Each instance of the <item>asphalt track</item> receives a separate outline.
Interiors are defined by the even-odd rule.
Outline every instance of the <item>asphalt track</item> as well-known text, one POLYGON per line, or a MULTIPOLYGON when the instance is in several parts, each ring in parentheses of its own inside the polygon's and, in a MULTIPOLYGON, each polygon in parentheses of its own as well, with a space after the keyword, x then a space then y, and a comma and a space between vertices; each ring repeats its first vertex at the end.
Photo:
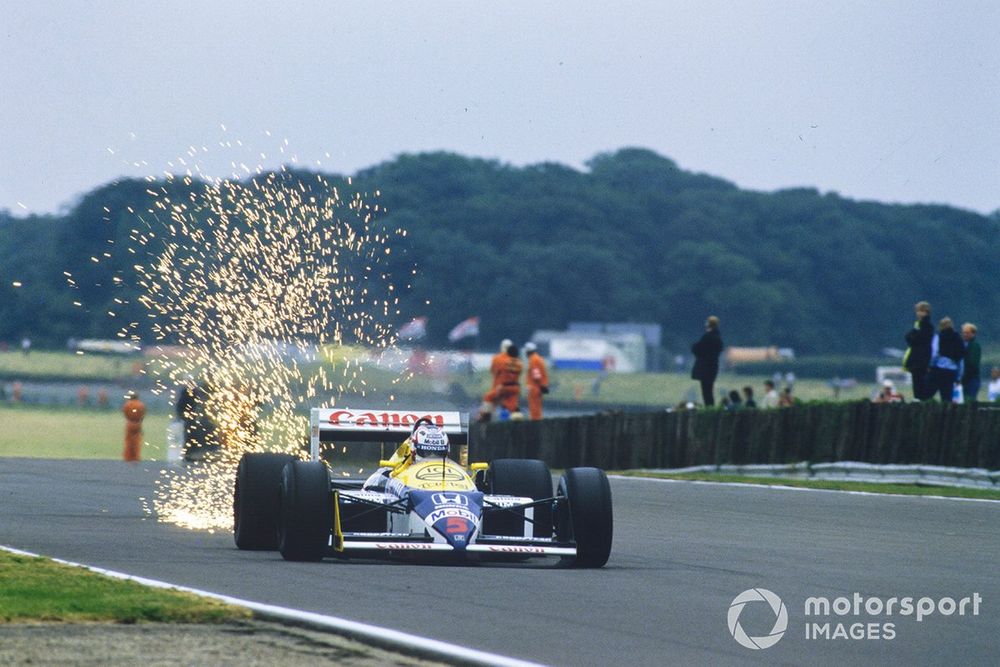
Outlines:
MULTIPOLYGON (((230 535, 194 532, 159 523, 143 515, 138 497, 151 495, 157 464, 130 465, 111 461, 58 461, 0 458, 0 544, 74 561, 261 602, 348 618, 523 659, 561 665, 766 664, 997 664, 1000 635, 1000 504, 617 479, 612 481, 615 506, 615 544, 609 564, 601 570, 579 571, 542 566, 454 566, 330 560, 314 564, 285 563, 278 554, 236 551, 230 535), (856 591, 867 597, 983 597, 979 615, 914 617, 804 617, 804 602, 809 596, 851 597, 856 591), (752 651, 737 644, 727 628, 727 611, 736 594, 759 586, 780 595, 788 610, 788 630, 772 648, 752 651), (895 623, 895 639, 805 639, 806 621, 895 623)), ((749 635, 767 635, 775 618, 764 603, 750 603, 739 620, 749 635)))

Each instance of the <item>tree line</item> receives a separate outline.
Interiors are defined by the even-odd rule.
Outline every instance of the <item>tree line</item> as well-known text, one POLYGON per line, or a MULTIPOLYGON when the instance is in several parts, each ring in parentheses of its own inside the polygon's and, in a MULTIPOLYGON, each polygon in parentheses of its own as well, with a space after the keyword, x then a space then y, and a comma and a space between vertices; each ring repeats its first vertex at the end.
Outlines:
MULTIPOLYGON (((902 348, 915 300, 929 300, 939 314, 977 323, 987 345, 1000 329, 1000 293, 988 285, 1000 268, 997 258, 1000 212, 987 216, 943 205, 896 205, 854 200, 808 188, 761 192, 744 190, 725 180, 680 169, 673 161, 644 148, 627 148, 595 156, 582 171, 551 162, 521 167, 448 153, 407 154, 347 176, 325 176, 345 192, 378 193, 377 226, 406 229, 383 264, 399 288, 400 310, 395 325, 420 315, 428 318, 427 345, 446 345, 450 327, 473 315, 480 316, 481 346, 491 348, 503 337, 523 342, 537 329, 562 329, 570 320, 659 322, 667 350, 685 351, 709 313, 720 317, 726 344, 790 346, 800 353, 872 354, 887 346, 902 348)), ((61 214, 18 217, 0 210, 0 340, 15 341, 26 335, 42 346, 62 346, 70 337, 114 337, 123 320, 139 322, 138 335, 148 337, 148 319, 138 302, 133 235, 137 213, 148 209, 150 182, 124 179, 92 190, 61 214)), ((180 198, 203 183, 156 183, 180 198)), ((291 170, 283 175, 315 190, 315 173, 291 170)))

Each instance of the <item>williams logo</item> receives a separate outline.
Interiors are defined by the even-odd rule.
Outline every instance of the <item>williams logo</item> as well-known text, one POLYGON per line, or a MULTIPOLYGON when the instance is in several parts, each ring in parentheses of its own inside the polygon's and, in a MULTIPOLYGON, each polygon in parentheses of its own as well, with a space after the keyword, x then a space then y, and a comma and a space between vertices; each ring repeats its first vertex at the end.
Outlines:
POLYGON ((787 629, 788 621, 787 609, 781 599, 771 591, 761 588, 747 590, 739 594, 732 602, 728 612, 728 628, 734 639, 741 645, 747 648, 756 650, 769 648, 778 642, 782 637, 787 629), (740 623, 740 617, 746 605, 755 602, 763 602, 769 605, 775 616, 774 624, 769 633, 762 636, 749 636, 745 631, 740 623))

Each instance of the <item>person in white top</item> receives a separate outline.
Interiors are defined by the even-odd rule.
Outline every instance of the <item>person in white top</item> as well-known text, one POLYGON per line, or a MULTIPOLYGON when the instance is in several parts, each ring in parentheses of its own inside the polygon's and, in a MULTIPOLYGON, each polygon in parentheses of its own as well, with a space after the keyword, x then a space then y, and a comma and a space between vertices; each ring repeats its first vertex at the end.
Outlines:
POLYGON ((993 367, 991 370, 991 381, 988 386, 988 401, 993 402, 1000 401, 1000 367, 993 367))
POLYGON ((765 393, 761 401, 760 406, 763 408, 773 408, 778 407, 780 398, 776 389, 775 383, 771 380, 765 380, 765 393))

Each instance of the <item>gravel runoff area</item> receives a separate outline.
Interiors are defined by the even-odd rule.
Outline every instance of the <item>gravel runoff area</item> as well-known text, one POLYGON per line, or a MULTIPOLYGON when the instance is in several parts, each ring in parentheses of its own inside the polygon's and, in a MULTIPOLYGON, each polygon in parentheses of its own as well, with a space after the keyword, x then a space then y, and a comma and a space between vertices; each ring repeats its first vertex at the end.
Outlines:
POLYGON ((1 665, 116 666, 156 667, 181 665, 190 666, 237 666, 244 667, 281 665, 287 667, 327 664, 361 667, 392 665, 418 667, 442 664, 380 649, 334 634, 258 620, 250 620, 218 624, 86 624, 32 623, 0 625, 0 661, 1 665))

